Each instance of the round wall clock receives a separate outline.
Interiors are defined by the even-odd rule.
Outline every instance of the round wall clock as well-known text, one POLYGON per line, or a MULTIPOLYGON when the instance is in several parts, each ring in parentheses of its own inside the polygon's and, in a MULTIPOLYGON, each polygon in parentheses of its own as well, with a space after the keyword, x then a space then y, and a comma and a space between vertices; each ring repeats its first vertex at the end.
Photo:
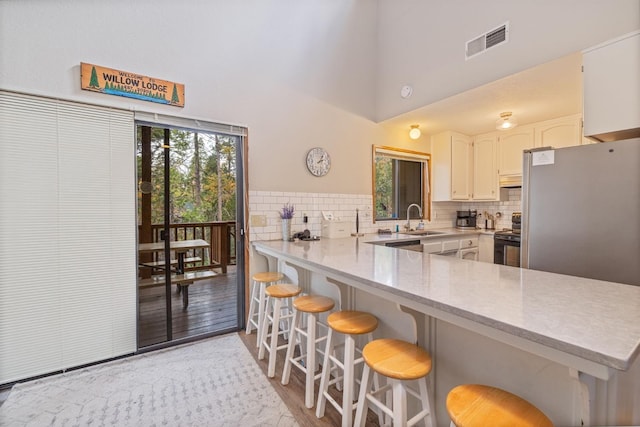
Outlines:
POLYGON ((325 149, 318 147, 313 148, 308 152, 306 161, 309 172, 315 176, 320 177, 325 175, 329 172, 331 165, 331 160, 329 155, 325 149))

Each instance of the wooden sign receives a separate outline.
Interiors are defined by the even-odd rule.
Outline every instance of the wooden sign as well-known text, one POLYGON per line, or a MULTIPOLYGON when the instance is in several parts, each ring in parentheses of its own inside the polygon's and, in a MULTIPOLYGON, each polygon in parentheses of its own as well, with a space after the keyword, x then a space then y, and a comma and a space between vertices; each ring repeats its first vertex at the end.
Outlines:
POLYGON ((171 105, 180 107, 184 107, 184 84, 177 83, 139 75, 134 73, 127 72, 85 63, 81 63, 81 89, 86 90, 127 97, 147 101, 171 105))

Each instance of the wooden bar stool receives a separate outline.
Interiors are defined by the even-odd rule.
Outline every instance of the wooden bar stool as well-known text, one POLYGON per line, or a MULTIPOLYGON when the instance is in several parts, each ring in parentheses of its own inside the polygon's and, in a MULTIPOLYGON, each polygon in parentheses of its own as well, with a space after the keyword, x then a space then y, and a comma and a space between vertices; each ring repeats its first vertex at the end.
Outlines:
POLYGON ((423 418, 428 427, 435 426, 435 415, 431 412, 427 388, 426 377, 430 372, 432 363, 430 354, 423 349, 416 345, 405 341, 393 339, 380 339, 369 342, 363 349, 363 357, 365 362, 357 405, 356 415, 354 426, 364 427, 369 401, 393 419, 393 426, 412 426, 423 418), (410 419, 408 419, 407 408, 407 392, 421 401, 422 410, 410 419), (373 371, 386 377, 389 383, 375 390, 370 390, 370 380, 373 371), (392 400, 390 407, 375 396, 392 389, 392 400), (419 393, 407 386, 406 382, 410 380, 418 380, 419 386, 419 393))
POLYGON ((246 328, 246 334, 250 334, 254 326, 258 334, 256 341, 256 347, 260 347, 260 333, 262 329, 261 326, 264 318, 265 302, 265 289, 267 285, 276 283, 283 279, 284 275, 279 272, 261 272, 253 274, 252 278, 250 302, 249 311, 246 328))
POLYGON ((545 414, 530 403, 518 396, 498 388, 484 385, 471 384, 469 385, 459 385, 450 391, 446 400, 446 405, 451 421, 451 427, 478 427, 491 425, 497 427, 505 426, 514 427, 553 427, 553 424, 545 414))
POLYGON ((258 335, 260 339, 260 347, 258 355, 259 360, 264 359, 265 354, 265 350, 269 351, 268 372, 268 377, 274 377, 277 351, 286 348, 287 344, 278 345, 278 337, 281 335, 287 336, 288 330, 284 330, 280 331, 280 321, 293 318, 293 313, 289 312, 282 314, 283 302, 301 293, 301 289, 297 285, 289 284, 277 284, 265 287, 265 294, 266 294, 264 319, 262 329, 258 335), (271 326, 271 333, 269 333, 269 326, 271 326))
POLYGON ((321 375, 315 375, 317 344, 325 340, 328 336, 317 337, 317 328, 318 322, 317 315, 332 310, 335 305, 334 301, 330 298, 318 295, 305 295, 293 300, 294 314, 283 372, 282 385, 288 385, 292 365, 300 369, 304 372, 306 377, 305 398, 305 407, 312 408, 314 404, 314 387, 315 379, 321 375), (300 345, 300 356, 294 357, 294 350, 296 345, 300 345), (306 351, 303 351, 301 341, 302 336, 306 337, 306 351), (304 313, 306 316, 307 324, 306 331, 302 325, 304 313))
POLYGON ((355 380, 355 367, 364 361, 363 357, 355 358, 355 351, 361 352, 355 346, 355 336, 366 335, 368 342, 373 340, 373 331, 378 327, 378 321, 376 317, 368 313, 359 311, 340 311, 330 314, 327 319, 328 332, 321 377, 316 414, 317 418, 323 418, 325 411, 326 401, 330 402, 342 416, 342 427, 351 427, 353 420, 355 380), (335 354, 335 333, 345 334, 344 352, 343 361, 339 360, 335 354), (343 384, 341 405, 327 391, 331 385, 338 384, 341 380, 343 384), (342 369, 342 376, 337 376, 330 380, 331 372, 342 369))

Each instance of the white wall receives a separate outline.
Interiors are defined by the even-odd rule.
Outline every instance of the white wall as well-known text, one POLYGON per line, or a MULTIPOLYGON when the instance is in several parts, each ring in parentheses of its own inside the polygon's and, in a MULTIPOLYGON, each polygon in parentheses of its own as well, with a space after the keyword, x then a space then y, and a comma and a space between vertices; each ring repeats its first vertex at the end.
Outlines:
POLYGON ((573 0, 533 2, 490 0, 483 3, 439 0, 424 1, 292 0, 187 0, 180 2, 169 0, 108 0, 0 0, 0 88, 245 126, 249 127, 249 186, 251 190, 356 194, 371 194, 371 144, 394 145, 429 151, 427 137, 415 142, 408 140, 406 129, 377 125, 374 117, 389 117, 607 39, 640 26, 640 0, 573 0), (79 90, 79 65, 82 61, 186 84, 186 106, 181 109, 79 90), (504 48, 465 63, 463 42, 506 20, 511 20, 511 42, 504 48), (305 170, 305 153, 315 145, 327 148, 332 157, 332 171, 324 178, 315 178, 305 170), (398 91, 403 83, 413 83, 415 90, 411 100, 399 100, 398 91))
POLYGON ((139 1, 3 0, 0 5, 0 88, 94 103, 247 126, 249 130, 249 188, 257 190, 314 191, 345 193, 370 193, 370 146, 382 139, 382 130, 368 118, 374 115, 375 97, 376 1, 313 0, 302 2, 291 0, 241 1, 217 0, 201 1, 143 0, 139 1), (186 104, 183 109, 88 92, 80 90, 80 61, 186 84, 186 104), (332 172, 319 180, 305 171, 305 153, 315 145, 327 148, 333 159, 332 172))
POLYGON ((479 1, 461 0, 417 0, 379 1, 378 30, 379 47, 377 68, 379 75, 376 91, 378 105, 376 120, 384 120, 546 62, 562 57, 640 28, 640 0, 538 0, 534 1, 492 0, 479 1), (465 43, 508 21, 510 25, 509 42, 469 60, 465 60, 465 43), (415 90, 409 99, 400 98, 400 88, 405 84, 411 84, 415 90))

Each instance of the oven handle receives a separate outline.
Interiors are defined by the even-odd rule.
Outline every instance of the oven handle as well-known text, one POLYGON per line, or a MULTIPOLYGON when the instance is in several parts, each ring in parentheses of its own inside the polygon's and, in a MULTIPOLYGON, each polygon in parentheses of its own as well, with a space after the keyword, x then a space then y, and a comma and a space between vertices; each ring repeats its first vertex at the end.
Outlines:
POLYGON ((500 242, 500 244, 511 246, 521 246, 521 242, 516 240, 504 239, 505 238, 494 237, 494 241, 496 242, 500 242))

